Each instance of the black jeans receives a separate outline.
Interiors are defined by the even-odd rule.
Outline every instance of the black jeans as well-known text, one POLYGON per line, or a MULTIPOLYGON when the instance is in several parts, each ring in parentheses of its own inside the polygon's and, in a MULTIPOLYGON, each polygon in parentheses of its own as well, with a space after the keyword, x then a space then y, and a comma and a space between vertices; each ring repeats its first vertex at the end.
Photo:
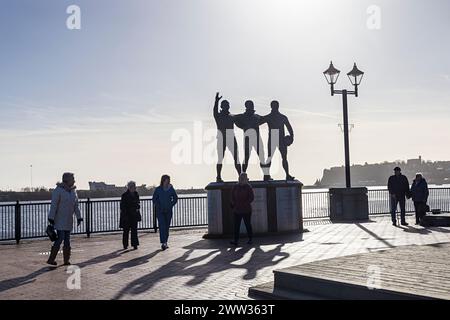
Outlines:
POLYGON ((414 204, 415 209, 415 213, 416 223, 420 223, 420 219, 426 215, 426 202, 420 201, 421 202, 415 201, 414 204))
POLYGON ((71 231, 61 230, 57 230, 57 235, 58 235, 57 239, 54 243, 53 246, 59 249, 62 243, 64 242, 64 247, 69 248, 70 248, 70 237, 71 231))
POLYGON ((242 218, 244 222, 247 232, 249 240, 251 240, 253 236, 252 228, 251 223, 251 215, 250 213, 246 214, 241 214, 235 213, 234 222, 234 241, 238 243, 240 233, 240 229, 242 218))
POLYGON ((123 247, 126 248, 128 247, 129 236, 130 230, 131 232, 131 246, 135 247, 139 245, 138 235, 137 230, 137 223, 133 223, 135 224, 128 225, 123 228, 123 247))
POLYGON ((401 218, 401 222, 405 222, 405 209, 406 201, 405 196, 399 196, 393 197, 391 194, 391 214, 392 222, 396 222, 396 212, 398 204, 400 204, 401 218))

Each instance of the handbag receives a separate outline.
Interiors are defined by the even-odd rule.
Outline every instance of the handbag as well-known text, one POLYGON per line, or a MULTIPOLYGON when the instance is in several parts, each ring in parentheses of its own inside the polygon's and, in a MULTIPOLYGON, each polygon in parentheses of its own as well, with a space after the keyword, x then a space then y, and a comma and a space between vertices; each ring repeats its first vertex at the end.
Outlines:
POLYGON ((57 234, 55 230, 54 226, 49 224, 46 229, 46 233, 51 241, 51 242, 55 242, 57 239, 57 234))
POLYGON ((136 221, 138 222, 142 221, 142 216, 139 209, 138 211, 137 209, 136 214, 136 221))

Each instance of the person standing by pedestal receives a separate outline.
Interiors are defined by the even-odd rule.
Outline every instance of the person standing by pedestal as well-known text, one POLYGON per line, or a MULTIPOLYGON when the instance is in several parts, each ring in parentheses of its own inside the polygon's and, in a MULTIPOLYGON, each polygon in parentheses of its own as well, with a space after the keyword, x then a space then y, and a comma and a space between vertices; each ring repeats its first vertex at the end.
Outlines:
POLYGON ((420 220, 426 215, 426 209, 429 192, 428 186, 426 181, 423 177, 421 173, 417 173, 415 179, 412 184, 411 189, 411 193, 412 199, 414 203, 415 211, 416 225, 420 224, 420 220))
POLYGON ((123 247, 125 251, 128 248, 129 234, 131 230, 131 244, 135 250, 138 248, 139 242, 137 228, 138 222, 141 221, 140 206, 140 201, 138 192, 136 190, 136 184, 133 180, 127 183, 127 191, 121 196, 120 209, 120 227, 123 228, 123 247))
POLYGON ((169 235, 169 229, 173 213, 173 206, 177 203, 178 197, 176 191, 170 183, 170 177, 167 175, 163 175, 161 178, 160 186, 156 188, 153 194, 152 200, 155 207, 157 217, 159 226, 161 247, 165 251, 168 247, 167 243, 169 235))
POLYGON ((390 176, 388 182, 388 188, 390 196, 391 212, 392 223, 395 227, 397 224, 396 215, 397 205, 400 204, 401 216, 401 225, 407 226, 405 215, 406 215, 406 211, 405 207, 406 201, 406 197, 409 197, 410 195, 409 183, 407 177, 401 174, 401 169, 397 166, 394 170, 394 175, 390 176))
POLYGON ((233 188, 231 192, 231 205, 232 211, 234 215, 234 241, 229 242, 233 245, 237 246, 238 244, 240 232, 241 221, 244 220, 249 240, 248 239, 248 244, 251 244, 253 235, 251 221, 251 217, 252 209, 251 204, 254 199, 254 194, 253 190, 248 181, 247 174, 244 172, 239 175, 239 182, 233 188))
POLYGON ((79 207, 78 198, 75 189, 75 181, 73 173, 64 173, 62 179, 62 183, 58 183, 52 195, 51 207, 48 216, 48 221, 57 231, 57 239, 51 248, 50 255, 47 261, 48 264, 55 266, 57 265, 55 260, 61 245, 64 241, 63 252, 63 257, 64 265, 70 265, 71 248, 70 241, 70 235, 73 228, 73 215, 75 214, 77 218, 78 227, 83 221, 79 207))

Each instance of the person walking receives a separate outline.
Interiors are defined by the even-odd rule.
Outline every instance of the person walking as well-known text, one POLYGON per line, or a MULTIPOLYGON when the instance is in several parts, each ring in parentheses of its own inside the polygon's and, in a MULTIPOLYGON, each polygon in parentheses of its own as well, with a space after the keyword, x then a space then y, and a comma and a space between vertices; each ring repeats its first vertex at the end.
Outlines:
POLYGON ((251 221, 251 217, 252 209, 251 204, 254 199, 254 193, 252 188, 249 183, 247 174, 244 172, 239 175, 239 182, 233 186, 231 193, 231 205, 232 211, 234 215, 234 241, 229 242, 236 247, 238 244, 240 232, 241 221, 244 220, 248 236, 248 244, 251 244, 253 236, 251 221))
POLYGON ((421 173, 417 173, 415 178, 411 186, 411 193, 412 199, 414 203, 415 211, 416 225, 420 224, 421 220, 426 214, 426 210, 429 193, 428 185, 426 181, 423 177, 421 173))
POLYGON ((177 203, 178 199, 177 193, 173 187, 170 183, 170 176, 166 175, 162 175, 160 185, 156 188, 153 194, 152 200, 155 207, 157 217, 159 226, 161 247, 165 251, 168 247, 169 230, 173 213, 173 206, 177 203))
POLYGON ((132 247, 136 250, 139 246, 139 242, 137 228, 138 222, 141 221, 140 206, 139 194, 136 190, 136 184, 133 180, 127 183, 127 191, 121 195, 120 210, 120 228, 123 228, 123 237, 122 241, 124 250, 128 249, 129 236, 131 230, 131 243, 132 247))
POLYGON ((70 235, 73 228, 73 215, 75 214, 77 218, 77 224, 79 227, 82 221, 83 221, 79 207, 78 199, 76 191, 74 173, 65 172, 62 177, 62 183, 58 183, 52 194, 51 206, 48 216, 48 220, 51 225, 53 225, 57 232, 57 240, 53 243, 47 263, 54 266, 57 266, 56 258, 62 243, 64 243, 63 248, 63 257, 64 265, 70 265, 71 248, 70 239, 70 235))
POLYGON ((406 211, 405 207, 406 203, 406 197, 410 198, 410 191, 409 184, 408 180, 406 176, 402 175, 401 168, 395 166, 394 171, 394 175, 390 176, 388 180, 388 188, 390 196, 391 212, 392 223, 395 227, 397 225, 396 212, 398 204, 400 204, 401 218, 401 225, 406 226, 409 224, 406 221, 406 211))

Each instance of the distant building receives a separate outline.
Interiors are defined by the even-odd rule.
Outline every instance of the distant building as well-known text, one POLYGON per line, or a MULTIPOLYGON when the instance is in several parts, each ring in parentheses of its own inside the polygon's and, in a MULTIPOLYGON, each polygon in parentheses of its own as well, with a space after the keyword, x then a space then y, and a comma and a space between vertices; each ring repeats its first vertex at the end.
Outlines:
POLYGON ((409 166, 413 166, 411 167, 417 166, 421 166, 422 164, 422 159, 420 155, 418 159, 408 159, 406 164, 409 166))
POLYGON ((104 182, 89 182, 89 190, 92 191, 113 191, 117 190, 117 189, 116 185, 111 184, 107 184, 104 182))

